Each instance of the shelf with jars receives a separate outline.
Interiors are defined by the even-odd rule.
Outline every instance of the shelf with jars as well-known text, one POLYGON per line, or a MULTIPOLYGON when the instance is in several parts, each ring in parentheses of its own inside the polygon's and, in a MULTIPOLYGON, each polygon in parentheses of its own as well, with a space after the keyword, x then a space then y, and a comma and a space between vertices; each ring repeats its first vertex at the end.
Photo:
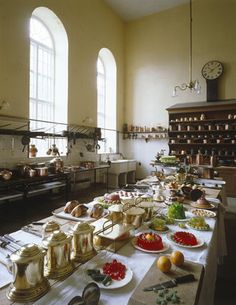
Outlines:
POLYGON ((206 102, 197 102, 181 104, 177 104, 167 109, 169 116, 169 126, 168 130, 169 142, 169 155, 176 155, 183 159, 187 157, 194 164, 198 164, 211 165, 213 157, 214 155, 214 165, 229 165, 236 166, 236 100, 226 100, 228 101, 206 102))
POLYGON ((155 140, 166 139, 168 136, 168 132, 167 128, 159 125, 155 127, 139 126, 129 125, 128 127, 128 124, 124 124, 123 129, 123 139, 143 139, 147 142, 151 140, 155 140))

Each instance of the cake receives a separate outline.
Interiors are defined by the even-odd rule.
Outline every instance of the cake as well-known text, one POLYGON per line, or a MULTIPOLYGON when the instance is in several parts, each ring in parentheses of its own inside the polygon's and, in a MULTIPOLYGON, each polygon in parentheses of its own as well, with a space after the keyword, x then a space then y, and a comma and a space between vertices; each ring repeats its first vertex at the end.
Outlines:
POLYGON ((162 238, 158 235, 154 233, 150 232, 148 233, 141 233, 137 238, 137 246, 146 250, 156 251, 164 249, 163 248, 162 238))
POLYGON ((206 200, 207 199, 203 196, 199 198, 196 203, 197 203, 198 206, 203 208, 207 208, 211 207, 211 204, 206 200))
POLYGON ((108 194, 105 194, 104 197, 104 201, 108 203, 120 203, 120 198, 119 193, 112 193, 108 194))

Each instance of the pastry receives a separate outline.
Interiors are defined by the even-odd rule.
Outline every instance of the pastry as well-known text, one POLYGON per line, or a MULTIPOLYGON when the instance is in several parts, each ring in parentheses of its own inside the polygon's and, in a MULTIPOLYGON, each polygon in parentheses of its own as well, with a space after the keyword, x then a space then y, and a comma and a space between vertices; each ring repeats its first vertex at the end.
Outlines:
POLYGON ((85 214, 86 214, 88 208, 82 204, 77 205, 71 212, 71 215, 75 217, 79 217, 85 214))
POLYGON ((90 217, 98 219, 99 218, 102 216, 104 210, 102 205, 100 204, 95 204, 92 209, 90 213, 90 217))
POLYGON ((64 212, 67 213, 71 213, 74 208, 79 205, 79 201, 75 200, 74 200, 67 202, 64 208, 64 212))

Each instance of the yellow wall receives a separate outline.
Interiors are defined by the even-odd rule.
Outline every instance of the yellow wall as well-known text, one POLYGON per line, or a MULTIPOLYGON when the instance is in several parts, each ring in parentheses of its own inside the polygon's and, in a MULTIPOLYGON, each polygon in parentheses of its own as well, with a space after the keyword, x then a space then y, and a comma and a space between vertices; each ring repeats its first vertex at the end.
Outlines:
POLYGON ((190 94, 187 92, 180 92, 178 97, 172 98, 173 87, 178 84, 189 81, 189 5, 185 5, 134 21, 128 23, 126 30, 126 116, 125 121, 137 125, 151 125, 159 122, 167 125, 168 120, 168 116, 165 108, 179 102, 206 101, 206 83, 201 74, 201 69, 204 64, 210 60, 215 59, 223 62, 225 70, 223 77, 219 79, 220 86, 219 99, 236 98, 236 0, 194 0, 193 5, 193 79, 197 79, 201 82, 202 91, 200 95, 190 94))
POLYGON ((5 100, 10 102, 11 107, 8 114, 25 117, 28 117, 29 84, 29 20, 33 11, 36 7, 43 6, 47 7, 53 11, 61 20, 67 32, 69 45, 69 71, 68 94, 68 121, 71 123, 82 123, 83 119, 88 116, 93 118, 96 123, 96 62, 98 53, 101 48, 106 47, 110 49, 115 57, 118 68, 117 82, 118 120, 118 128, 120 128, 123 113, 124 75, 124 24, 102 0, 0 0, 0 100, 5 100))

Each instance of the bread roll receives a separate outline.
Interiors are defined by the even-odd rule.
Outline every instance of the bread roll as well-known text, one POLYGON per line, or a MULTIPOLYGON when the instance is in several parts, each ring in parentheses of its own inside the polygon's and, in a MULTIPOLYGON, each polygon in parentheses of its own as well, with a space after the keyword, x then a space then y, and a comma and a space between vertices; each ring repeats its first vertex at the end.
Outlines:
POLYGON ((95 204, 92 209, 90 213, 90 217, 95 218, 97 219, 101 217, 103 213, 103 209, 104 210, 102 205, 100 204, 95 204))
POLYGON ((85 214, 86 214, 88 208, 82 204, 77 205, 71 212, 71 215, 75 217, 79 217, 85 214))
POLYGON ((79 205, 79 201, 75 200, 74 200, 67 202, 64 208, 64 212, 67 213, 71 213, 74 208, 79 205))

